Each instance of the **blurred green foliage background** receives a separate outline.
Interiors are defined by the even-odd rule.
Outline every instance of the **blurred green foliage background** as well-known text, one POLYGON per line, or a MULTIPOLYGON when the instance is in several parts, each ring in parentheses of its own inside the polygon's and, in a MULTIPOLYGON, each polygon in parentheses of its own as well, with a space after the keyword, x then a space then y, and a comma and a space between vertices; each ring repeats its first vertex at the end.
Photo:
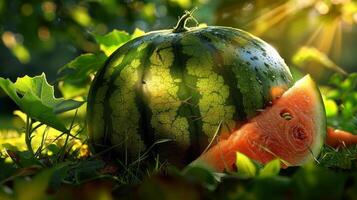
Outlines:
MULTIPOLYGON (((357 71, 357 61, 355 57, 357 50, 357 1, 349 0, 259 0, 254 1, 242 0, 122 0, 69 0, 63 1, 41 0, 0 0, 0 76, 14 80, 18 77, 26 75, 33 76, 45 72, 50 83, 55 83, 58 76, 58 69, 79 55, 87 52, 96 53, 100 51, 95 42, 94 35, 103 35, 114 29, 124 30, 131 34, 137 27, 146 32, 154 30, 171 28, 176 24, 178 16, 182 15, 185 10, 198 7, 194 14, 198 22, 210 25, 219 25, 239 28, 250 32, 262 38, 274 46, 292 69, 293 73, 297 76, 302 72, 311 74, 322 83, 326 83, 332 73, 337 72, 343 74, 357 71)), ((0 114, 11 115, 16 106, 6 97, 0 94, 0 114)), ((192 21, 191 26, 196 25, 192 21)), ((57 90, 57 95, 61 95, 57 90)))

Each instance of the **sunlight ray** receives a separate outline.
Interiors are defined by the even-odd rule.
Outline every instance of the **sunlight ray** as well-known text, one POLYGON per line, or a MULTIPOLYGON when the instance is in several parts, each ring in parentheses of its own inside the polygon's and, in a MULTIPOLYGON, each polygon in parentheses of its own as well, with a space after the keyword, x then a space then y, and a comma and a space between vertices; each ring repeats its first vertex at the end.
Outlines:
POLYGON ((320 24, 317 29, 316 28, 308 39, 304 46, 308 46, 312 44, 318 37, 321 33, 322 29, 323 31, 324 25, 325 24, 320 24))
POLYGON ((338 21, 337 26, 335 30, 336 32, 334 42, 334 54, 338 57, 340 57, 341 53, 342 43, 342 21, 338 21))
POLYGON ((283 21, 288 19, 289 16, 292 16, 299 11, 311 5, 316 1, 312 0, 306 1, 301 1, 291 0, 276 7, 265 13, 261 16, 255 19, 246 25, 249 27, 249 26, 253 27, 251 31, 256 35, 260 35, 267 31, 270 28, 279 23, 283 22, 283 21))
POLYGON ((330 51, 334 38, 338 23, 338 19, 335 19, 331 22, 324 26, 324 29, 321 35, 321 36, 317 42, 317 49, 327 54, 330 51))
POLYGON ((248 26, 253 26, 253 28, 252 32, 257 35, 259 35, 263 33, 269 29, 269 28, 278 23, 282 21, 286 16, 290 14, 291 8, 289 8, 289 2, 287 2, 274 8, 268 12, 257 18, 248 24, 248 26))

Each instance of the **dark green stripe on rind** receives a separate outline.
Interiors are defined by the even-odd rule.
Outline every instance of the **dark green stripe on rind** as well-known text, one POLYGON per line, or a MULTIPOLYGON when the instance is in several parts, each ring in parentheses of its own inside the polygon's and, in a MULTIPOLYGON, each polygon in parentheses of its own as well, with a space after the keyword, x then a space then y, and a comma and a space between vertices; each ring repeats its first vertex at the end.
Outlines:
POLYGON ((219 49, 226 52, 224 54, 225 63, 231 63, 235 65, 233 68, 237 77, 238 84, 238 88, 248 91, 247 95, 243 94, 245 103, 244 107, 249 118, 257 114, 257 110, 263 108, 269 104, 273 99, 271 91, 272 87, 281 87, 284 91, 292 84, 291 75, 282 59, 276 58, 278 56, 275 50, 262 41, 244 32, 233 32, 230 30, 223 29, 218 32, 213 29, 208 29, 206 32, 202 31, 206 36, 212 39, 212 43, 219 49), (272 58, 268 57, 269 54, 273 54, 272 58), (235 56, 228 56, 231 54, 235 54, 235 56))
POLYGON ((201 116, 198 105, 198 102, 201 96, 197 91, 196 82, 197 84, 197 77, 192 76, 188 74, 186 68, 187 62, 191 57, 183 53, 183 47, 181 43, 181 37, 177 37, 173 42, 172 46, 175 57, 174 61, 173 66, 177 66, 171 68, 171 73, 174 78, 179 81, 177 83, 179 87, 177 94, 178 97, 182 103, 178 110, 178 115, 186 118, 189 124, 188 128, 190 133, 190 144, 186 151, 181 153, 185 156, 185 162, 188 162, 197 157, 201 152, 202 146, 202 140, 208 140, 207 136, 202 133, 202 123, 201 116))
MULTIPOLYGON (((110 148, 114 145, 118 145, 117 148, 122 146, 126 142, 124 141, 120 141, 119 144, 113 143, 112 144, 112 139, 114 132, 112 116, 114 110, 110 104, 111 97, 113 93, 119 89, 114 83, 119 76, 120 76, 121 70, 129 64, 129 63, 133 58, 136 53, 137 52, 132 50, 130 51, 129 51, 124 54, 125 56, 122 62, 118 67, 114 66, 110 66, 111 68, 116 67, 112 74, 109 78, 108 83, 108 89, 105 95, 104 103, 103 101, 105 125, 104 123, 103 143, 109 148, 110 148)), ((128 155, 126 154, 128 153, 123 151, 123 154, 128 155)), ((120 110, 119 113, 117 114, 120 114, 120 110)))
POLYGON ((197 78, 196 84, 196 88, 201 97, 198 102, 202 123, 202 131, 209 139, 209 141, 202 141, 202 144, 208 144, 213 137, 221 121, 227 124, 231 127, 233 122, 233 116, 235 111, 234 105, 228 105, 226 102, 229 96, 229 86, 225 84, 224 79, 219 73, 216 73, 215 68, 216 68, 213 57, 207 49, 206 45, 202 42, 200 38, 193 34, 191 35, 187 35, 182 39, 183 53, 192 57, 187 62, 186 67, 188 74, 197 78))
MULTIPOLYGON (((91 139, 95 146, 100 146, 95 144, 101 144, 99 149, 104 150, 111 148, 113 145, 122 146, 117 144, 113 144, 113 135, 115 138, 112 118, 113 112, 117 113, 118 111, 113 110, 112 106, 110 106, 110 102, 112 94, 119 89, 114 83, 121 71, 135 56, 139 56, 136 51, 131 48, 131 45, 127 44, 121 48, 116 51, 108 60, 103 68, 97 75, 92 86, 89 98, 88 99, 88 106, 93 106, 93 108, 87 110, 91 111, 88 113, 89 123, 96 124, 93 129, 89 131, 91 135, 91 139), (102 98, 104 99, 101 106, 104 109, 100 110, 100 106, 96 105, 96 99, 99 99, 102 98), (98 116, 101 114, 104 119, 103 123, 98 116), (103 126, 102 133, 98 131, 100 131, 99 127, 103 126), (105 88, 105 91, 102 89, 105 88)), ((136 42, 136 46, 140 46, 145 41, 136 42)), ((131 42, 132 44, 135 40, 131 42)), ((121 141, 122 143, 125 141, 121 141)))
POLYGON ((215 46, 215 44, 209 36, 207 36, 207 33, 199 33, 198 36, 201 40, 204 45, 210 52, 214 60, 214 65, 216 66, 214 69, 217 73, 224 77, 224 83, 228 85, 229 85, 229 97, 226 102, 226 104, 231 105, 235 105, 235 109, 234 118, 232 118, 236 121, 242 121, 246 120, 246 114, 244 110, 243 99, 243 98, 242 94, 237 86, 239 85, 235 76, 232 72, 232 68, 236 67, 235 66, 234 64, 225 64, 224 59, 224 55, 222 55, 228 53, 223 51, 219 47, 215 46))
POLYGON ((262 85, 269 85, 273 83, 277 85, 285 85, 290 88, 293 84, 293 80, 289 69, 282 58, 281 58, 274 48, 262 40, 244 31, 234 29, 232 28, 225 27, 221 29, 219 36, 222 38, 226 37, 227 42, 232 44, 235 46, 241 46, 246 43, 250 44, 250 49, 245 49, 246 56, 242 56, 248 58, 252 64, 256 64, 259 69, 258 74, 262 76, 262 81, 266 80, 270 82, 262 85), (227 37, 225 36, 229 34, 233 35, 233 37, 227 37))
POLYGON ((103 105, 106 100, 107 93, 109 88, 108 85, 109 81, 106 79, 104 77, 108 70, 108 68, 113 68, 113 62, 119 59, 119 56, 128 54, 127 53, 131 49, 127 46, 117 50, 112 56, 108 58, 101 70, 97 74, 91 86, 88 97, 87 111, 87 118, 89 126, 89 132, 92 143, 97 149, 97 150, 102 151, 106 149, 111 146, 111 143, 108 134, 110 131, 110 124, 107 124, 108 116, 104 114, 105 110, 103 105), (100 99, 100 101, 97 100, 100 99))
POLYGON ((120 73, 114 81, 114 85, 118 87, 111 96, 110 106, 114 111, 112 114, 113 127, 111 139, 117 144, 124 143, 120 148, 127 151, 125 155, 128 160, 135 159, 139 159, 140 155, 146 148, 141 132, 140 120, 143 116, 141 112, 137 101, 138 97, 138 85, 142 83, 142 75, 140 73, 144 68, 145 57, 149 43, 144 43, 131 52, 133 57, 129 60, 130 62, 126 63, 126 58, 124 58, 123 65, 124 66, 120 71, 120 73))
MULTIPOLYGON (((163 157, 176 158, 171 160, 181 163, 183 162, 187 148, 190 144, 190 140, 189 121, 187 116, 180 116, 180 109, 183 103, 178 94, 179 92, 181 79, 180 74, 173 75, 172 69, 175 68, 175 58, 174 49, 171 42, 164 41, 161 45, 157 47, 156 53, 150 59, 152 64, 148 73, 147 89, 148 99, 150 100, 149 105, 153 113, 151 123, 155 131, 156 138, 160 139, 164 139, 168 138, 174 141, 170 143, 160 144, 157 149, 158 149, 163 157)), ((174 39, 169 40, 173 41, 174 39)))
POLYGON ((239 38, 238 43, 235 39, 234 34, 229 35, 227 34, 218 34, 206 33, 207 37, 212 38, 212 44, 218 44, 216 48, 221 48, 220 51, 226 51, 225 54, 228 52, 234 56, 225 56, 223 63, 232 63, 231 71, 235 75, 236 85, 236 89, 242 94, 243 98, 243 107, 245 111, 245 116, 249 118, 256 115, 258 109, 263 108, 263 104, 262 85, 256 77, 256 73, 254 70, 254 66, 252 66, 251 62, 245 60, 241 60, 242 55, 240 55, 242 50, 249 49, 250 43, 244 39, 246 38, 239 38), (220 42, 224 38, 225 43, 220 42))
POLYGON ((153 42, 150 43, 149 42, 141 61, 142 62, 142 66, 139 70, 138 72, 140 77, 137 83, 136 90, 135 88, 136 93, 136 97, 135 100, 138 107, 138 109, 141 114, 141 116, 139 120, 139 131, 140 135, 146 146, 146 147, 150 147, 155 141, 154 140, 155 136, 154 135, 154 131, 151 125, 152 112, 148 106, 147 98, 145 96, 144 92, 146 84, 146 82, 145 75, 146 75, 150 65, 150 61, 149 59, 152 54, 153 54, 156 47, 156 44, 153 42))

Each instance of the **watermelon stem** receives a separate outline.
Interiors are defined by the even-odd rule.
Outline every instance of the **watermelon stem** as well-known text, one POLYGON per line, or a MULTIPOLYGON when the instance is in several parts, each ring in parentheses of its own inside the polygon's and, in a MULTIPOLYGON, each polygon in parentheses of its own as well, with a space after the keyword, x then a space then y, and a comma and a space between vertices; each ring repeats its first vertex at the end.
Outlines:
POLYGON ((189 30, 186 26, 186 24, 188 20, 188 19, 192 19, 197 22, 193 16, 192 14, 197 10, 197 7, 193 8, 191 11, 187 11, 186 9, 184 16, 183 14, 179 19, 178 22, 174 28, 173 29, 173 33, 178 33, 185 32, 189 30))

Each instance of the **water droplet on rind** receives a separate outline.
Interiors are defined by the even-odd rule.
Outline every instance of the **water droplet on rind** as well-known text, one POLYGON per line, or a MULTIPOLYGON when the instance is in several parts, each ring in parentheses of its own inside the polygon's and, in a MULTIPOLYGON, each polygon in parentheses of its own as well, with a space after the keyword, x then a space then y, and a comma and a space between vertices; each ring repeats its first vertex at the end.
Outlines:
POLYGON ((262 85, 262 81, 257 77, 256 78, 257 82, 261 85, 262 85))
POLYGON ((286 76, 285 78, 284 74, 281 73, 280 76, 285 82, 286 80, 286 76))

